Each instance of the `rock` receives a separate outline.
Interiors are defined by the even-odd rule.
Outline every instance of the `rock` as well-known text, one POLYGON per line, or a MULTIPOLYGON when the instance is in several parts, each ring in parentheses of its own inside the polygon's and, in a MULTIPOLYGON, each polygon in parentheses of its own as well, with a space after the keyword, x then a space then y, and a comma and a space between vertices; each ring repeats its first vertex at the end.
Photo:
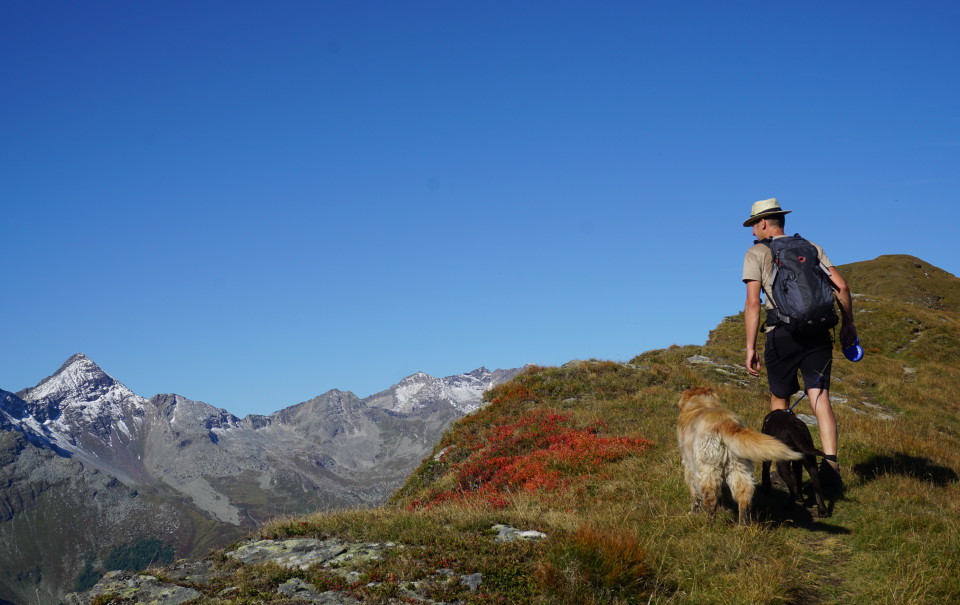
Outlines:
POLYGON ((215 571, 212 562, 208 560, 201 561, 180 561, 168 568, 164 570, 164 576, 169 579, 178 582, 186 582, 194 584, 205 584, 216 578, 225 577, 227 574, 215 571))
POLYGON ((89 605, 98 597, 111 595, 126 602, 149 603, 156 605, 176 605, 197 599, 203 595, 194 589, 164 582, 153 576, 135 572, 111 571, 102 578, 93 589, 81 594, 68 594, 63 601, 68 605, 89 605))
POLYGON ((495 540, 501 542, 510 542, 520 540, 531 540, 544 539, 548 536, 541 532, 533 530, 522 531, 512 527, 498 524, 491 528, 497 532, 495 540))
POLYGON ((322 564, 347 551, 347 545, 337 540, 297 539, 286 540, 262 540, 251 542, 241 545, 238 549, 226 553, 227 556, 245 564, 256 564, 272 561, 284 567, 296 568, 304 570, 315 564, 322 564))
MULTIPOLYGON (((162 570, 159 574, 164 580, 144 572, 109 572, 94 587, 83 593, 67 595, 63 602, 67 605, 90 605, 94 602, 110 599, 127 602, 173 605, 203 598, 202 594, 188 586, 180 586, 176 583, 200 586, 213 584, 226 585, 218 594, 218 598, 233 602, 239 588, 228 580, 236 571, 236 565, 221 566, 209 559, 201 561, 180 561, 162 570)), ((223 555, 243 565, 277 564, 287 568, 304 570, 316 566, 322 567, 325 572, 343 577, 351 584, 359 582, 362 576, 355 566, 383 558, 388 550, 405 548, 401 543, 356 543, 333 539, 294 538, 281 540, 249 540, 223 555)), ((426 596, 425 589, 438 583, 453 587, 458 583, 476 592, 482 583, 481 573, 460 574, 452 569, 443 568, 420 580, 406 582, 398 588, 406 601, 444 605, 426 596)), ((314 585, 299 578, 291 578, 276 587, 276 594, 299 601, 324 605, 359 605, 360 601, 346 593, 332 590, 321 592, 314 585)), ((497 525, 498 539, 505 541, 545 538, 545 534, 534 531, 522 531, 503 525, 497 525)))
POLYGON ((360 602, 349 596, 333 591, 318 592, 313 585, 297 578, 293 578, 282 584, 278 587, 277 592, 281 594, 312 603, 324 605, 350 605, 359 604, 360 602))
POLYGON ((686 358, 686 362, 692 365, 702 365, 711 367, 713 371, 726 377, 735 379, 737 383, 745 387, 748 383, 743 380, 745 369, 742 367, 729 364, 721 364, 706 356, 697 354, 690 357, 686 358))
POLYGON ((473 573, 475 574, 465 575, 461 577, 461 584, 465 585, 473 592, 477 591, 482 582, 482 573, 473 573))
POLYGON ((399 547, 393 543, 346 543, 336 539, 323 540, 302 538, 282 540, 261 540, 249 542, 232 551, 226 553, 227 556, 245 564, 257 564, 270 561, 285 567, 305 570, 314 565, 333 566, 345 565, 349 562, 359 562, 380 559, 387 549, 399 547))

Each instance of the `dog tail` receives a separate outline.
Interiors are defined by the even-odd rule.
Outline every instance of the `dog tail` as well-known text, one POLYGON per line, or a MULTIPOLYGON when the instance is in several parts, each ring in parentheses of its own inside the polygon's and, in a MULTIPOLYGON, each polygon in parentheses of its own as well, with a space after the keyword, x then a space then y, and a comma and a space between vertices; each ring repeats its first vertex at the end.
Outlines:
POLYGON ((798 460, 803 458, 803 454, 792 449, 775 437, 766 435, 737 423, 731 422, 724 426, 720 432, 722 440, 730 451, 736 456, 755 461, 767 461, 798 460))

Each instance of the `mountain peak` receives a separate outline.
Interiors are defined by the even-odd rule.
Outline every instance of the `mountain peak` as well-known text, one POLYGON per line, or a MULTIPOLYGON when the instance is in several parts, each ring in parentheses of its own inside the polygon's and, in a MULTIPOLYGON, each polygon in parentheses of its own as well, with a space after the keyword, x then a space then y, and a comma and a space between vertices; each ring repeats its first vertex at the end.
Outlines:
POLYGON ((76 353, 67 359, 60 367, 50 378, 65 374, 83 374, 87 375, 100 374, 106 374, 99 366, 83 353, 76 353))
POLYGON ((65 373, 81 373, 87 375, 100 374, 107 375, 99 366, 83 353, 76 353, 66 360, 54 374, 54 376, 65 373))
POLYGON ((468 413, 482 406, 483 392, 498 383, 507 380, 520 370, 498 370, 496 375, 483 366, 470 372, 439 378, 420 372, 408 376, 389 389, 368 397, 365 401, 371 406, 384 408, 401 413, 410 413, 418 409, 441 403, 449 405, 462 413, 468 413))
POLYGON ((23 390, 19 395, 26 400, 59 399, 72 394, 81 394, 86 399, 96 398, 116 384, 115 380, 105 372, 95 363, 82 353, 73 355, 53 374, 43 380, 34 387, 23 390))
POLYGON ((901 302, 913 304, 937 311, 947 310, 956 311, 960 310, 960 280, 950 273, 913 256, 905 255, 882 255, 873 260, 854 263, 843 266, 844 276, 853 291, 863 295, 880 296, 901 302))
POLYGON ((419 371, 402 379, 399 384, 403 384, 418 383, 430 380, 434 380, 434 377, 421 371, 419 371))

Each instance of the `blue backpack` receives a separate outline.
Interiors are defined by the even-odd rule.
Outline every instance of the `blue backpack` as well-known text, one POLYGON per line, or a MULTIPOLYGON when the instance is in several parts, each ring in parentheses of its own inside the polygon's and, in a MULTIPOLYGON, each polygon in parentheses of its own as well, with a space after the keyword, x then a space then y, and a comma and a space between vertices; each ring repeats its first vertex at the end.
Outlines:
POLYGON ((798 234, 791 237, 768 238, 758 242, 766 245, 771 249, 773 268, 771 291, 775 309, 768 310, 766 321, 768 325, 782 326, 794 335, 831 329, 838 321, 832 283, 829 278, 829 271, 820 261, 816 247, 798 234))

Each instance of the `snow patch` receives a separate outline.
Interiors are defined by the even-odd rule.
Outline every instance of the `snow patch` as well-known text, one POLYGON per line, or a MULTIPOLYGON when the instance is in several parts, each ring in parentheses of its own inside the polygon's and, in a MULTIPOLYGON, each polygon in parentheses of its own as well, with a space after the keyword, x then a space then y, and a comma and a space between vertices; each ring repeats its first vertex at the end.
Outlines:
POLYGON ((417 373, 404 379, 392 389, 392 404, 388 407, 394 412, 409 413, 432 403, 447 403, 462 412, 468 413, 477 409, 482 403, 483 393, 494 385, 493 375, 485 367, 472 372, 442 378, 436 378, 422 372, 417 373))

